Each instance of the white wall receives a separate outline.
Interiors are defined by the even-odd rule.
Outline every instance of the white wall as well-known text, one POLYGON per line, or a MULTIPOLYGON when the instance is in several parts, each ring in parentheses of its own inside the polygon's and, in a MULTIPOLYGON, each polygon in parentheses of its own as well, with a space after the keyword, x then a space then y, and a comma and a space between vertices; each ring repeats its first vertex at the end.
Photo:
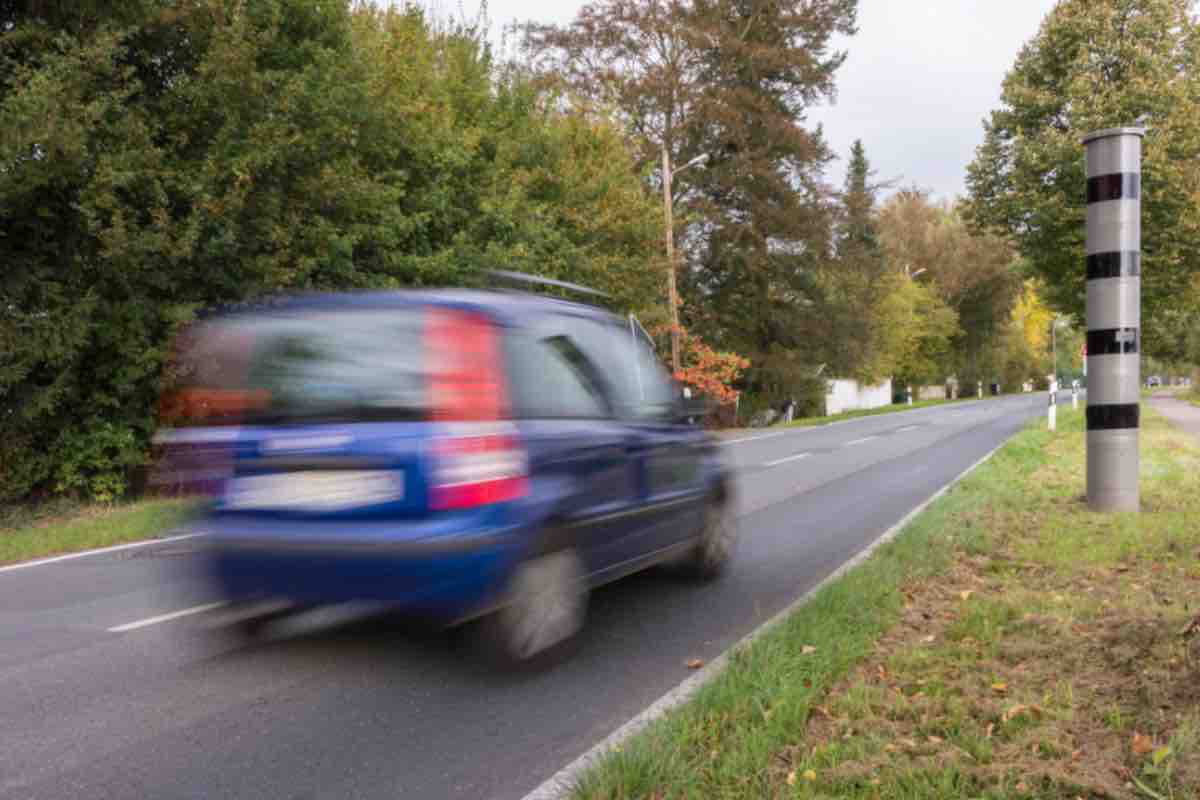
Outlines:
POLYGON ((888 379, 882 383, 874 386, 862 386, 856 380, 836 379, 827 382, 828 388, 826 399, 826 414, 839 414, 849 410, 875 408, 892 404, 892 380, 888 379))

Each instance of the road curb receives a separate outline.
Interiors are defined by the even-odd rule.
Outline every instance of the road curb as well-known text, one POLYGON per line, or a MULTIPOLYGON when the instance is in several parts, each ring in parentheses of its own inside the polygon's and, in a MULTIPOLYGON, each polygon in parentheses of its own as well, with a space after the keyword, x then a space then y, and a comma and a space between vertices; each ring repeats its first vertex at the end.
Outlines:
POLYGON ((776 627, 811 600, 820 590, 835 581, 870 557, 876 549, 895 538, 912 520, 983 464, 1009 441, 1005 440, 968 467, 935 493, 919 504, 872 542, 791 603, 749 633, 700 670, 679 684, 522 798, 522 800, 566 800, 584 774, 604 757, 669 712, 689 701, 702 687, 716 678, 725 670, 733 653, 749 645, 776 627))

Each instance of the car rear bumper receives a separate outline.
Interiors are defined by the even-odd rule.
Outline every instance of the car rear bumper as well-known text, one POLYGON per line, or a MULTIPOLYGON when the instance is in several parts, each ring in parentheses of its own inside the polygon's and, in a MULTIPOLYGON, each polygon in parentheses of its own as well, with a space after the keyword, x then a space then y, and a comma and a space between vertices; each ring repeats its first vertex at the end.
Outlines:
POLYGON ((264 598, 283 599, 308 606, 356 601, 378 602, 404 612, 446 622, 459 621, 496 605, 508 577, 521 556, 518 528, 506 526, 468 534, 411 539, 370 536, 321 536, 309 530, 300 535, 266 535, 260 530, 219 529, 208 536, 209 570, 219 592, 230 602, 238 603, 264 598))

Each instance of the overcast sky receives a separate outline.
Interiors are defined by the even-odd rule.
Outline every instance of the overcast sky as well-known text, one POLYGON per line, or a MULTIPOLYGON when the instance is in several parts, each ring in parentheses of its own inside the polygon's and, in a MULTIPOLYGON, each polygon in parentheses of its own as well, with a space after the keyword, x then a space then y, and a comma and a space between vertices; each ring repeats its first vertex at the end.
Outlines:
MULTIPOLYGON (((837 79, 837 104, 814 110, 810 119, 824 124, 828 141, 842 159, 833 166, 827 179, 839 185, 843 180, 845 157, 853 140, 860 137, 880 180, 898 180, 903 187, 915 184, 947 199, 963 193, 965 169, 982 137, 981 121, 998 103, 1000 84, 1022 44, 1032 37, 1056 0, 860 0, 859 34, 837 44, 850 54, 837 79)), ((579 0, 488 0, 488 12, 496 31, 514 20, 566 23, 584 3, 579 0)), ((461 0, 468 15, 478 8, 478 0, 461 0)), ((441 0, 433 5, 445 8, 449 0, 441 0)))

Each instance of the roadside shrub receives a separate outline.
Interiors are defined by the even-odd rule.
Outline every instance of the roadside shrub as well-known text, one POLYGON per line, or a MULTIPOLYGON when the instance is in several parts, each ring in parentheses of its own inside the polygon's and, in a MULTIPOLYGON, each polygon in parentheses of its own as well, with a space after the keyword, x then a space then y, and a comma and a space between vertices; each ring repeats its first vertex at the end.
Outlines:
POLYGON ((111 422, 94 421, 94 425, 86 429, 69 429, 62 432, 53 449, 55 489, 59 492, 79 495, 96 502, 112 502, 123 497, 128 487, 127 476, 131 468, 141 464, 144 458, 139 436, 134 430, 111 422))

